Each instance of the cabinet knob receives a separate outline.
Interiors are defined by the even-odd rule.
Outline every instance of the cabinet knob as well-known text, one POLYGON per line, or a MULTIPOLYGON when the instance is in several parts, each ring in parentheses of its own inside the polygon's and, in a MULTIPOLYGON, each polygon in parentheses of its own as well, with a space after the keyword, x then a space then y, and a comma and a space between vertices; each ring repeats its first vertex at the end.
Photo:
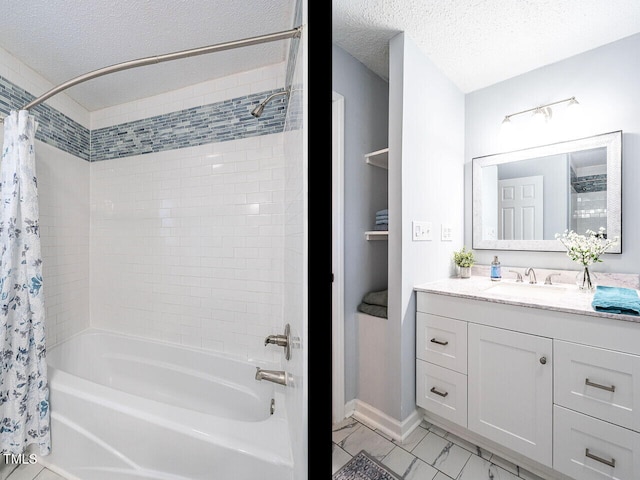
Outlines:
POLYGON ((541 365, 542 363, 543 365, 547 363, 547 361, 546 357, 542 356, 544 357, 541 357, 539 361, 540 361, 541 365))

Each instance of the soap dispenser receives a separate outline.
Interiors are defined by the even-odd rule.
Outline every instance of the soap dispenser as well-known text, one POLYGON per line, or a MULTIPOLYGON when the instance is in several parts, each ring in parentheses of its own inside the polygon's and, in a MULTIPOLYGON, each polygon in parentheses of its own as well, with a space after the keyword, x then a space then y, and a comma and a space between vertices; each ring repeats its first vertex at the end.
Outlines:
POLYGON ((492 281, 500 281, 501 279, 501 266, 497 256, 493 256, 495 257, 491 263, 490 277, 492 281))

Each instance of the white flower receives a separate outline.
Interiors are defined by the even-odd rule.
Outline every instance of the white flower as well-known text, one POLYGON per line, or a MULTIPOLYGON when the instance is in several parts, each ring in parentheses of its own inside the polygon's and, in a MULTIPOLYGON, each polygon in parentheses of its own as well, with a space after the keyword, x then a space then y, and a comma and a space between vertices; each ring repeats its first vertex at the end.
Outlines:
POLYGON ((573 260, 580 263, 586 267, 596 262, 602 262, 599 257, 612 246, 617 244, 618 240, 617 236, 612 239, 607 238, 604 227, 600 227, 599 231, 586 230, 586 235, 580 235, 573 231, 565 230, 564 234, 555 234, 555 238, 559 240, 564 245, 567 250, 567 256, 573 260))

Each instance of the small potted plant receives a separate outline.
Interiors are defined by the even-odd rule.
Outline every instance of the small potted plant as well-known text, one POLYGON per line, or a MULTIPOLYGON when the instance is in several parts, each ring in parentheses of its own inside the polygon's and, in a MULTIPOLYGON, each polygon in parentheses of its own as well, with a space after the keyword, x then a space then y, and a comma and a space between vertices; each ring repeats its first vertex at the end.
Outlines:
POLYGON ((455 264, 458 268, 460 278, 470 278, 471 274, 471 268, 474 264, 474 256, 472 251, 466 249, 465 245, 461 250, 455 251, 453 255, 453 259, 455 264))

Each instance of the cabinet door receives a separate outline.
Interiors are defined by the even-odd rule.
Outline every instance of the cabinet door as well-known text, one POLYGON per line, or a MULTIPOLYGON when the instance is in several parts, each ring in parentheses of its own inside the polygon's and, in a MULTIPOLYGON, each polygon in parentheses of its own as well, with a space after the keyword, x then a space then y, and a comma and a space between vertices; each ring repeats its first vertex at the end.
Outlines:
POLYGON ((552 339, 475 324, 468 324, 468 428, 477 433, 545 465, 552 467, 552 339))

